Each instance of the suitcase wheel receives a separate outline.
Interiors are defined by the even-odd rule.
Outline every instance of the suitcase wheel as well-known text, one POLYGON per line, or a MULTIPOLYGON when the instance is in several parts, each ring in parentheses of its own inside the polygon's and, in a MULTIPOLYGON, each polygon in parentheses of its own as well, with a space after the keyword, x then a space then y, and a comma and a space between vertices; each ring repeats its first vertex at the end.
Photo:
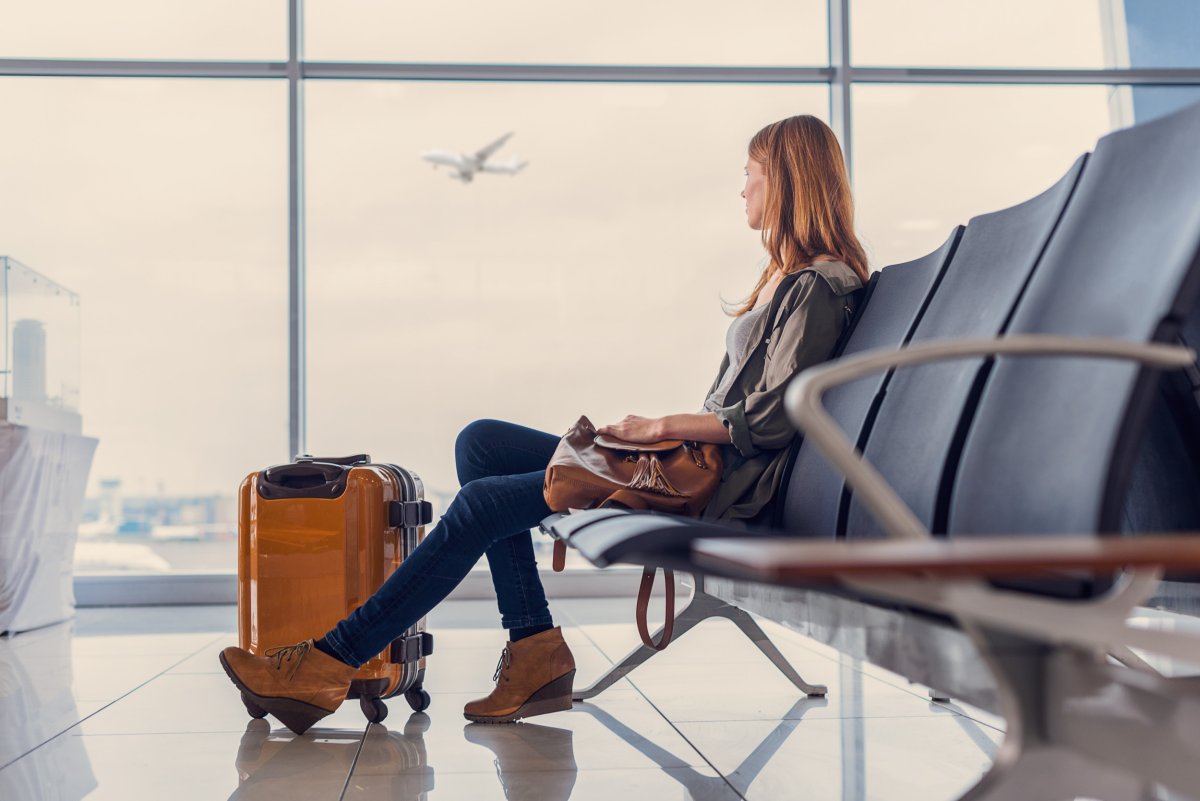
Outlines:
POLYGON ((362 697, 360 700, 360 707, 367 720, 372 723, 380 723, 388 716, 388 708, 382 699, 362 697))
POLYGON ((267 712, 259 706, 244 692, 241 695, 241 699, 249 715, 253 718, 260 719, 266 716, 267 712))
POLYGON ((413 688, 405 692, 405 698, 414 712, 422 712, 429 707, 431 700, 430 694, 422 688, 413 688))

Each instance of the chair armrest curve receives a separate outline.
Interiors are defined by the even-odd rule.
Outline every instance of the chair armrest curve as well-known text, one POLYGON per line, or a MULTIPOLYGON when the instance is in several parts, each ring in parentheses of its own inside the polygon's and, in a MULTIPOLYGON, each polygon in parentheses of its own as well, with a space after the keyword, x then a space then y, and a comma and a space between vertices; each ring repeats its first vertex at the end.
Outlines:
POLYGON ((929 539, 932 535, 877 470, 867 462, 825 410, 821 401, 824 392, 833 387, 883 370, 947 360, 1002 355, 1033 356, 1071 356, 1132 361, 1157 369, 1183 368, 1196 362, 1196 352, 1184 346, 1155 343, 1133 343, 1119 340, 1051 335, 1012 335, 992 338, 930 341, 898 348, 875 349, 809 368, 794 379, 785 392, 785 406, 791 420, 837 469, 888 535, 895 539, 929 539))

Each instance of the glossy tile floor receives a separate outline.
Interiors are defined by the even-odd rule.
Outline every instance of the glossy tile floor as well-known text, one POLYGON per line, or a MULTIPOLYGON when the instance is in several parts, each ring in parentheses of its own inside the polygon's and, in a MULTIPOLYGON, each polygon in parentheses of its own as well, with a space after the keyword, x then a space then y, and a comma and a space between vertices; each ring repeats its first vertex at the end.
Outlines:
MULTIPOLYGON (((426 682, 434 700, 427 713, 413 714, 400 698, 389 702, 391 714, 383 724, 368 725, 353 701, 299 738, 270 718, 251 721, 216 658, 220 649, 236 640, 233 607, 86 609, 72 622, 0 640, 0 800, 81 799, 356 799, 466 800, 667 799, 945 800, 956 798, 986 771, 1002 735, 996 718, 955 705, 931 703, 923 690, 875 667, 860 665, 779 626, 762 624, 806 680, 829 684, 828 699, 805 699, 726 621, 708 621, 592 702, 509 726, 468 725, 460 713, 465 701, 486 693, 503 640, 492 603, 452 601, 429 616, 436 643, 426 682)), ((589 683, 636 644, 631 600, 561 600, 552 606, 578 661, 578 686, 589 683)))

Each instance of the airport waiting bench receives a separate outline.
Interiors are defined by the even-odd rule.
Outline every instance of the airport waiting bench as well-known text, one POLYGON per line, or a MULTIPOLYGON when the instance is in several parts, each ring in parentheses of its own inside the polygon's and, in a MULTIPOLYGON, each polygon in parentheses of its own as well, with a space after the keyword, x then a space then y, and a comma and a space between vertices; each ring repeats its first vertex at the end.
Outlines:
MULTIPOLYGON (((1104 137, 1047 191, 1015 207, 970 219, 933 254, 885 268, 871 279, 838 358, 804 372, 788 389, 786 406, 801 432, 779 492, 775 526, 753 529, 654 513, 604 508, 548 518, 541 527, 600 567, 619 562, 686 571, 695 577, 695 594, 675 620, 676 637, 711 615, 730 618, 807 694, 822 695, 825 688, 797 676, 747 612, 759 614, 945 695, 1005 716, 1008 733, 991 771, 964 798, 1000 801, 1083 797, 1142 801, 1157 786, 1200 798, 1200 678, 1163 676, 1139 655, 1145 652, 1200 666, 1200 637, 1126 624, 1133 609, 1149 606, 1194 616, 1200 610, 1200 459, 1200 374, 1193 349, 1200 342, 1200 105, 1104 137)), ((576 698, 593 697, 654 654, 643 645, 576 698)))

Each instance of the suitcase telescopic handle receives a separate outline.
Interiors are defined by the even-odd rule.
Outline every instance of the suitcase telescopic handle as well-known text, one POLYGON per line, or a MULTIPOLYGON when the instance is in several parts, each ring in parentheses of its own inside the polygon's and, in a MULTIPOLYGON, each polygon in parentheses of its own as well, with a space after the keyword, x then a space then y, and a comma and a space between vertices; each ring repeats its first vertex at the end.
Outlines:
POLYGON ((295 462, 300 463, 311 463, 315 462, 349 466, 370 463, 371 459, 368 454, 360 454, 344 457, 318 457, 307 454, 302 454, 295 457, 295 462))

